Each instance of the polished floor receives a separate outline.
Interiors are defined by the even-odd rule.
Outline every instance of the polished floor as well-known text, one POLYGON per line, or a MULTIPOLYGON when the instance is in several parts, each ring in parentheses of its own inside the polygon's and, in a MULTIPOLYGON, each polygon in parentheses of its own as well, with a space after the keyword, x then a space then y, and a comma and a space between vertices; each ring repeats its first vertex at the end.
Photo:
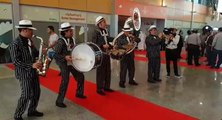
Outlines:
MULTIPOLYGON (((165 64, 161 64, 161 76, 162 82, 153 84, 147 82, 147 62, 141 61, 135 61, 136 70, 135 77, 136 81, 140 84, 137 86, 131 86, 126 83, 126 88, 121 88, 118 86, 119 78, 119 62, 115 60, 112 60, 112 82, 111 87, 115 90, 135 97, 170 109, 202 120, 222 120, 222 113, 221 115, 222 108, 222 73, 218 71, 208 70, 195 69, 187 67, 180 66, 179 69, 180 72, 183 77, 180 79, 174 77, 173 75, 169 78, 166 77, 166 68, 165 64)), ((41 87, 41 96, 39 104, 38 110, 44 112, 44 117, 40 118, 30 118, 26 117, 26 112, 23 116, 25 120, 96 120, 105 119, 100 116, 96 114, 92 111, 90 111, 68 100, 65 101, 68 106, 66 109, 62 109, 55 106, 55 100, 57 95, 44 87, 41 87)), ((20 92, 20 88, 18 82, 14 77, 14 72, 2 64, 0 67, 0 93, 1 97, 0 102, 0 120, 12 120, 15 109, 20 92)), ((88 80, 95 83, 95 70, 85 73, 86 80, 88 80)), ((52 69, 58 69, 54 62, 51 66, 52 69)))

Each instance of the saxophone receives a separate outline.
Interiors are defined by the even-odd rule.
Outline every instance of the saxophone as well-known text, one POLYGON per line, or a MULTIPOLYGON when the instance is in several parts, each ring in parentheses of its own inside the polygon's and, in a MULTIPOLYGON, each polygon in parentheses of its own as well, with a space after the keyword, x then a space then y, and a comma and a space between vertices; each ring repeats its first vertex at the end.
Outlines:
POLYGON ((47 55, 42 53, 44 42, 42 38, 38 36, 34 35, 33 36, 33 37, 39 39, 40 40, 40 44, 39 51, 38 61, 42 63, 42 68, 41 69, 37 69, 38 76, 39 75, 45 77, 46 75, 46 73, 47 67, 49 63, 49 58, 48 60, 47 55))

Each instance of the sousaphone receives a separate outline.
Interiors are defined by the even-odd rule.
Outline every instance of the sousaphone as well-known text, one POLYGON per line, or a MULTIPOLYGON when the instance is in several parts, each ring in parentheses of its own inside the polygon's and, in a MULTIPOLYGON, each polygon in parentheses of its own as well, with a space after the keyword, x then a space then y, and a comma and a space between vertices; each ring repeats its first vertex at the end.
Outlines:
MULTIPOLYGON (((140 12, 138 8, 134 8, 133 13, 133 15, 131 17, 127 18, 127 19, 124 24, 124 26, 127 24, 132 28, 137 31, 139 31, 141 27, 141 16, 140 12)), ((120 59, 125 55, 131 53, 136 47, 137 43, 134 41, 132 41, 132 43, 128 45, 122 46, 124 49, 118 49, 118 48, 111 51, 111 57, 114 59, 120 59)), ((114 49, 116 45, 117 47, 117 41, 120 36, 124 34, 123 30, 122 32, 119 33, 114 39, 112 45, 113 43, 114 49)))

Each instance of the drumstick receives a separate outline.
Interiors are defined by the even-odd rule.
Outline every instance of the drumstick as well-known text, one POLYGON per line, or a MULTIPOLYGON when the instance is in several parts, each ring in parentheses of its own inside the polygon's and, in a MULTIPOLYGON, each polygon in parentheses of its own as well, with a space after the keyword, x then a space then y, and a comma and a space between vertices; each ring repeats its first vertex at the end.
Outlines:
POLYGON ((72 58, 72 60, 85 60, 85 58, 72 58))

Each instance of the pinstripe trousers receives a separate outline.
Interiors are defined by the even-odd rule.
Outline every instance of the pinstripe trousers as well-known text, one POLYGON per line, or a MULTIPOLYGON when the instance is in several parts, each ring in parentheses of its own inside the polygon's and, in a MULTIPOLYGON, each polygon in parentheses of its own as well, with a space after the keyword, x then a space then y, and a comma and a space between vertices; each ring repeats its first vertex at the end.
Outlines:
POLYGON ((28 113, 30 113, 36 111, 36 107, 37 108, 40 96, 40 89, 39 78, 37 74, 36 76, 31 79, 19 79, 21 90, 21 95, 18 101, 18 103, 14 116, 14 118, 18 118, 23 116, 22 115, 25 111, 29 104, 28 113))

